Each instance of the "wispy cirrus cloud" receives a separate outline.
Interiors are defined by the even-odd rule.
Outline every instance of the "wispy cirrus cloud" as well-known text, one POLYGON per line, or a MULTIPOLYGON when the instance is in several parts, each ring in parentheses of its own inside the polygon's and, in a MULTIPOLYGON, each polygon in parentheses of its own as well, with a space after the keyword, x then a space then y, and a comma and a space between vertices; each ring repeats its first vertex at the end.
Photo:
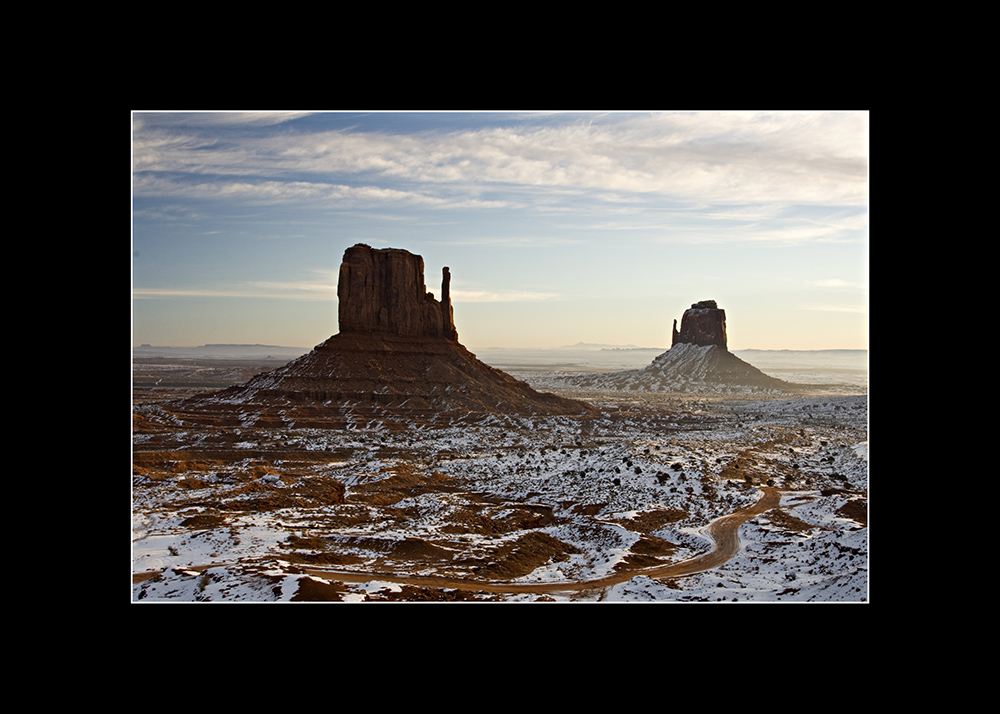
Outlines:
POLYGON ((316 269, 300 280, 284 281, 251 281, 221 286, 192 286, 169 288, 155 288, 139 286, 133 286, 132 294, 135 299, 199 298, 205 297, 220 298, 255 298, 328 301, 336 299, 338 271, 330 270, 316 269))
MULTIPOLYGON (((337 298, 336 280, 330 283, 290 283, 256 282, 226 287, 153 288, 133 288, 133 299, 203 298, 258 298, 309 301, 331 301, 337 298)), ((451 290, 452 303, 535 302, 556 299, 559 294, 550 292, 517 291, 451 290)))
POLYGON ((476 290, 459 290, 451 290, 452 302, 471 303, 496 302, 535 302, 556 299, 559 294, 550 292, 514 291, 501 292, 476 290))
POLYGON ((265 284, 248 284, 241 286, 221 287, 161 288, 133 288, 132 295, 134 299, 202 298, 261 298, 283 300, 308 300, 329 301, 336 298, 336 288, 310 289, 303 287, 282 287, 265 284))
POLYGON ((864 289, 867 287, 865 284, 836 278, 809 281, 807 285, 823 288, 836 288, 859 289, 864 289))
POLYGON ((561 125, 486 128, 461 132, 387 136, 382 134, 337 132, 320 135, 290 151, 273 150, 272 155, 296 158, 298 168, 314 171, 368 172, 409 181, 607 191, 611 194, 654 194, 742 203, 773 201, 826 203, 832 200, 862 201, 864 197, 867 168, 864 115, 760 114, 664 114, 660 115, 613 117, 605 121, 574 122, 561 125))
POLYGON ((812 303, 800 305, 799 309, 807 311, 830 312, 865 314, 867 311, 867 306, 862 304, 830 304, 812 303))
MULTIPOLYGON (((306 176, 321 185, 336 176, 345 184, 401 190, 398 183, 422 185, 424 198, 444 186, 474 202, 484 190, 546 190, 572 195, 584 191, 614 201, 624 196, 669 196, 676 200, 737 204, 762 203, 863 204, 867 188, 867 116, 862 113, 827 114, 797 113, 669 113, 648 115, 614 114, 588 118, 570 117, 545 123, 458 130, 393 133, 345 130, 301 131, 259 136, 253 132, 218 132, 225 119, 213 116, 201 124, 170 124, 153 116, 133 137, 133 159, 136 172, 247 176, 236 187, 306 176)), ((300 197, 298 186, 284 194, 291 199, 300 197)), ((234 116, 230 124, 253 123, 249 116, 244 123, 234 116)))
MULTIPOLYGON (((329 301, 336 300, 339 270, 325 269, 314 269, 300 280, 282 281, 253 281, 225 286, 193 286, 178 288, 157 288, 133 287, 133 298, 140 299, 190 298, 199 297, 232 298, 256 298, 329 301)), ((533 302, 556 299, 559 293, 542 291, 465 289, 453 287, 451 294, 453 302, 475 303, 492 302, 533 302)))
POLYGON ((230 127, 273 126, 308 116, 315 113, 306 111, 226 111, 222 112, 204 111, 140 111, 133 113, 133 131, 141 130, 150 126, 164 127, 171 126, 230 127))
POLYGON ((488 207, 495 208, 510 206, 507 201, 482 201, 462 196, 456 199, 413 191, 366 185, 356 186, 304 181, 251 180, 181 181, 170 178, 153 176, 135 176, 133 183, 133 195, 177 199, 246 201, 262 205, 322 202, 327 204, 334 202, 339 206, 415 205, 432 208, 488 207))

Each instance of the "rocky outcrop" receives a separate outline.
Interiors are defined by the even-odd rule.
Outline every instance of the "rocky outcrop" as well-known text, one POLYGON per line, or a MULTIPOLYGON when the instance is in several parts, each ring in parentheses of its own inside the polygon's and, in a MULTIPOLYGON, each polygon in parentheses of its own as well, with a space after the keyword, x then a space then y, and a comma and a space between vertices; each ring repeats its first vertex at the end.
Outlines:
POLYGON ((640 392, 719 394, 784 394, 796 392, 796 386, 765 374, 728 351, 727 344, 725 311, 719 308, 713 299, 695 303, 683 313, 680 331, 675 320, 671 348, 655 358, 651 364, 641 369, 610 373, 566 376, 553 385, 613 391, 640 392))
POLYGON ((609 373, 565 377, 553 386, 573 387, 612 391, 633 392, 720 394, 730 395, 771 394, 786 394, 796 391, 795 386, 766 374, 718 345, 698 345, 690 343, 679 343, 655 358, 651 364, 641 369, 609 373))
POLYGON ((380 425, 390 428, 409 428, 426 425, 451 425, 520 417, 589 414, 597 410, 587 403, 533 390, 528 384, 481 362, 458 342, 450 298, 450 271, 444 267, 440 302, 424 288, 423 258, 400 249, 374 249, 361 243, 346 250, 340 270, 338 287, 340 332, 302 356, 277 369, 256 376, 241 385, 190 399, 176 413, 180 420, 225 422, 275 426, 292 424, 321 428, 380 425))
POLYGON ((338 310, 340 333, 384 334, 419 337, 441 337, 457 341, 450 298, 450 272, 448 267, 443 268, 441 302, 437 301, 424 285, 424 266, 422 257, 400 249, 374 249, 364 244, 358 244, 345 251, 340 269, 338 289, 339 306, 338 310))
POLYGON ((707 300, 695 303, 683 313, 680 332, 677 328, 677 322, 675 318, 673 325, 671 346, 679 344, 692 344, 700 346, 715 345, 727 350, 726 320, 725 311, 717 307, 716 300, 707 300))

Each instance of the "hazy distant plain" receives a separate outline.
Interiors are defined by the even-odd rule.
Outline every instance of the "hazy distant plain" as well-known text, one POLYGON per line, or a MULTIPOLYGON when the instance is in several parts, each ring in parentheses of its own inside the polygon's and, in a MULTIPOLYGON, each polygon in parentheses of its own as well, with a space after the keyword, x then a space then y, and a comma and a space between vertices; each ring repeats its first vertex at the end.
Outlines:
MULTIPOLYGON (((480 360, 498 369, 515 372, 545 371, 550 372, 607 372, 637 369, 647 366, 667 348, 627 348, 575 345, 552 349, 484 348, 469 348, 480 360)), ((868 350, 746 350, 732 350, 733 354, 771 376, 798 384, 842 384, 864 391, 868 385, 868 350)), ((143 346, 133 349, 133 355, 140 356, 216 359, 261 359, 290 360, 308 352, 310 348, 266 345, 203 345, 191 348, 143 346)))

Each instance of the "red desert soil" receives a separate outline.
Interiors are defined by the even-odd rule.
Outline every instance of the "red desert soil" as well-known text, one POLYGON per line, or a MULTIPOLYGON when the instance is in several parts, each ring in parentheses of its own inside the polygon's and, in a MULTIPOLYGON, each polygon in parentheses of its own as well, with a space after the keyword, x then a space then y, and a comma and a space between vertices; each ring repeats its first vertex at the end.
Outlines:
POLYGON ((406 586, 451 589, 489 593, 552 593, 603 589, 626 581, 640 574, 655 579, 668 579, 682 577, 718 567, 734 556, 739 548, 738 529, 744 522, 779 506, 781 495, 778 489, 763 486, 761 498, 753 505, 717 519, 707 529, 715 544, 711 551, 681 562, 638 571, 621 572, 598 579, 588 581, 520 584, 439 577, 401 576, 390 573, 361 573, 337 570, 304 569, 306 574, 331 582, 359 582, 382 581, 406 586))

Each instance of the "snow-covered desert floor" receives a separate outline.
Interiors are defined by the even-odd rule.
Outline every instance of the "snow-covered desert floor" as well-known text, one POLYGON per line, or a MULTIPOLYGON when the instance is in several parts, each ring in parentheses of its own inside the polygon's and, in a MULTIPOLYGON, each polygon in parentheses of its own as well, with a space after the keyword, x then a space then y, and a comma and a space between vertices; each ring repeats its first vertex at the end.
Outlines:
POLYGON ((131 602, 339 601, 648 602, 868 602, 868 400, 866 394, 845 394, 835 393, 791 398, 743 398, 570 392, 603 408, 600 417, 495 420, 475 426, 391 428, 375 422, 347 430, 241 426, 196 428, 170 423, 154 402, 134 404, 131 566, 131 602), (752 507, 769 493, 777 502, 738 525, 735 550, 717 564, 699 565, 717 544, 709 532, 712 523, 752 507))

